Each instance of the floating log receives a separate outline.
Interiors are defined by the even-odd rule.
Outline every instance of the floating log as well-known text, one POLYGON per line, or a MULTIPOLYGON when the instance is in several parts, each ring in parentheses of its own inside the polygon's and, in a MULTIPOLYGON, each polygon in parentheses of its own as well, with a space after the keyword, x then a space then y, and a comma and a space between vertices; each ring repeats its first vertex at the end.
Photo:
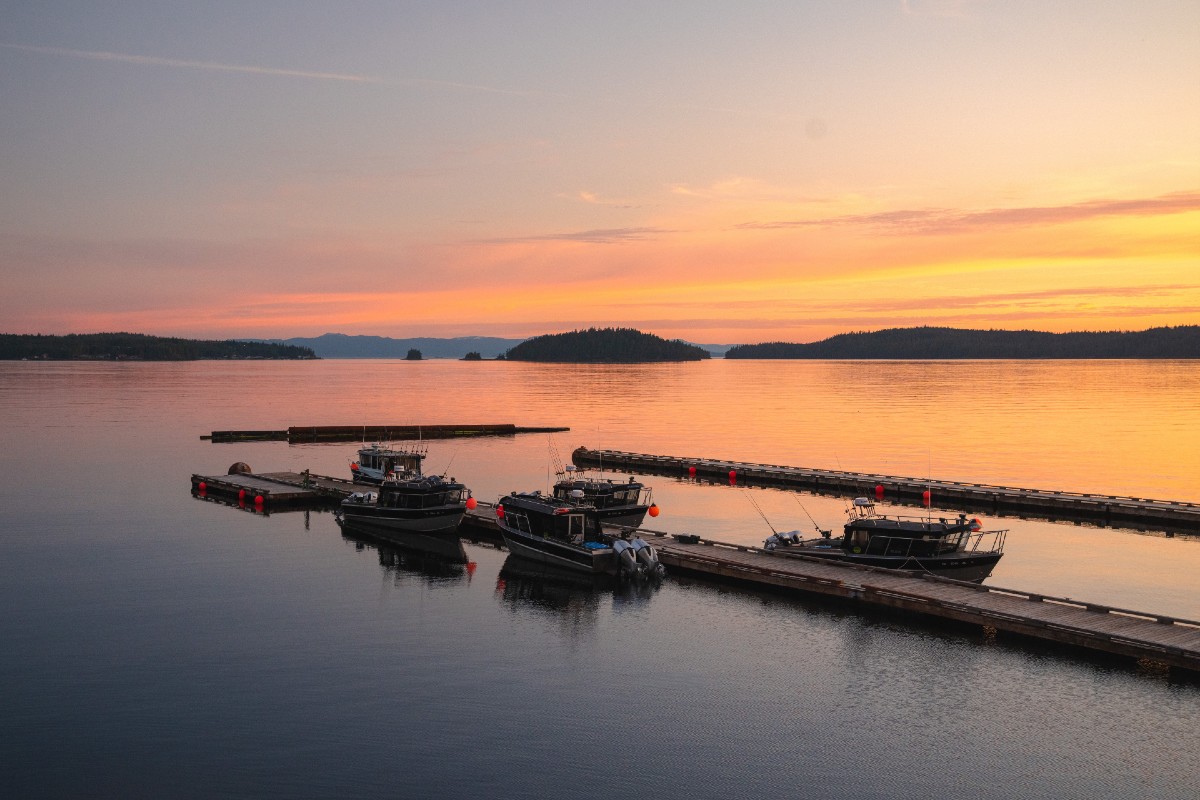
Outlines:
POLYGON ((209 435, 200 437, 216 443, 225 443, 259 441, 286 441, 290 443, 393 441, 400 440, 437 439, 484 436, 506 436, 529 433, 551 433, 568 431, 569 427, 529 427, 510 424, 453 424, 449 425, 365 425, 343 426, 292 426, 285 430, 236 430, 214 431, 209 435))

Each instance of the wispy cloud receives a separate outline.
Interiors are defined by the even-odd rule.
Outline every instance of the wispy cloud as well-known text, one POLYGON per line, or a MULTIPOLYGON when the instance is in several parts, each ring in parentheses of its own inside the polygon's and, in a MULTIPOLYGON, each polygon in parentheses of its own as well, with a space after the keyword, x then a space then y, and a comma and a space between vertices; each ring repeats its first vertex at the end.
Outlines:
POLYGON ((27 52, 81 59, 122 63, 135 65, 248 74, 263 76, 346 82, 369 85, 394 86, 427 86, 512 95, 551 95, 544 91, 511 89, 484 85, 422 78, 395 79, 359 74, 286 69, 248 65, 241 65, 101 51, 94 51, 11 43, 0 43, 0 47, 27 52))
POLYGON ((855 226, 872 227, 898 233, 923 234, 948 234, 986 228, 1031 226, 1068 223, 1113 216, 1153 216, 1200 211, 1200 192, 1178 192, 1151 198, 1124 200, 1103 199, 1059 206, 1002 208, 971 212, 949 209, 920 209, 896 210, 867 214, 807 219, 740 223, 734 228, 746 230, 763 230, 812 227, 855 226))
POLYGON ((596 244, 609 244, 633 241, 641 241, 676 232, 671 230, 651 227, 632 227, 628 228, 598 229, 583 231, 545 234, 482 240, 478 243, 495 244, 563 241, 596 244))

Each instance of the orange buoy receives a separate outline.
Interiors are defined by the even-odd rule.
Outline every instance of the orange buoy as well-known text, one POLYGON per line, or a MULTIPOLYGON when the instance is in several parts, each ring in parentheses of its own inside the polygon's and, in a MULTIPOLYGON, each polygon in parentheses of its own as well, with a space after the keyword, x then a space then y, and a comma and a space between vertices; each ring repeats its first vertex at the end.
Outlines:
POLYGON ((660 511, 658 506, 655 504, 653 504, 649 507, 648 512, 651 517, 655 517, 659 516, 660 511))
POLYGON ((465 505, 468 510, 474 510, 477 506, 477 500, 473 497, 469 497, 466 501, 465 505))

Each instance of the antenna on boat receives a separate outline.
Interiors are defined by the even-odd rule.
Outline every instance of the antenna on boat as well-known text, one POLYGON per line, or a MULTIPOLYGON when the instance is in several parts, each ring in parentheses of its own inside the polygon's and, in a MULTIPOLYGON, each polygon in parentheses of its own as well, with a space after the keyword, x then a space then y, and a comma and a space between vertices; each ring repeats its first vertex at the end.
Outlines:
POLYGON ((762 518, 774 535, 778 535, 778 533, 771 524, 756 500, 743 488, 743 494, 762 518))

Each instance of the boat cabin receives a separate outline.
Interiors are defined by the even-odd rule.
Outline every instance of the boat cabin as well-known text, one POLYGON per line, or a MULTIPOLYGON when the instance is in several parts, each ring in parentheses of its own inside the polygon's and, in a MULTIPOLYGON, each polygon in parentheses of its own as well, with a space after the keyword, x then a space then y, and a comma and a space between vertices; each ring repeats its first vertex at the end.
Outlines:
POLYGON ((450 505, 457 505, 465 502, 466 491, 464 485, 453 482, 447 483, 439 480, 433 481, 426 479, 418 481, 385 482, 380 486, 377 505, 386 508, 401 508, 410 509, 433 508, 450 505))
POLYGON ((369 475, 421 476, 421 463, 427 454, 416 449, 406 450, 387 449, 376 444, 359 450, 357 467, 369 475))
POLYGON ((578 503, 581 497, 565 498, 569 504, 560 502, 560 498, 544 496, 539 493, 529 494, 511 494, 501 500, 502 522, 508 527, 529 534, 578 544, 595 543, 607 543, 607 538, 601 532, 600 520, 594 507, 578 503))

